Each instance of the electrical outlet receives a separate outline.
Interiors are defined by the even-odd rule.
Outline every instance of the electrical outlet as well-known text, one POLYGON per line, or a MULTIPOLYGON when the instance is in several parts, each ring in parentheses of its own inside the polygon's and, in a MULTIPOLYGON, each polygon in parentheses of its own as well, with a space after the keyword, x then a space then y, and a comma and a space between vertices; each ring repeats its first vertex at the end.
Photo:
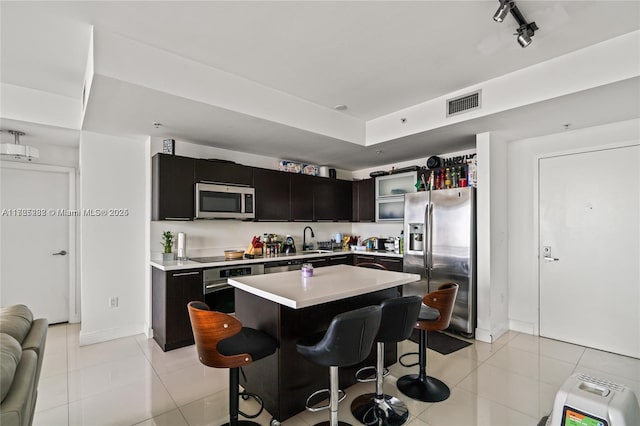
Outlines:
POLYGON ((109 298, 109 307, 112 308, 117 308, 118 306, 118 297, 116 296, 109 298))

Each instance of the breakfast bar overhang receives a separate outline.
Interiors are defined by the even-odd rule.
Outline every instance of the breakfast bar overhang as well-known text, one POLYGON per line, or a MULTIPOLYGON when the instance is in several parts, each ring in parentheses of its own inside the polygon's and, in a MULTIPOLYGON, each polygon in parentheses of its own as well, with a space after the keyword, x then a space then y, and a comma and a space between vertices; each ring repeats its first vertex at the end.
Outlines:
MULTIPOLYGON (((235 308, 236 316, 244 326, 262 330, 277 339, 277 349, 275 353, 257 363, 243 367, 246 377, 241 383, 246 390, 257 394, 263 399, 265 408, 279 421, 283 421, 304 410, 306 398, 316 390, 329 387, 328 370, 308 361, 297 353, 296 344, 299 339, 325 331, 334 316, 340 313, 366 306, 380 304, 383 300, 401 296, 403 285, 419 280, 419 275, 343 265, 315 268, 312 278, 303 278, 300 271, 292 271, 273 274, 236 277, 228 281, 235 289, 235 308)), ((363 365, 375 365, 375 347, 362 364, 340 369, 340 387, 346 388, 356 382, 355 373, 363 365)), ((397 361, 396 345, 385 346, 385 367, 397 361)))

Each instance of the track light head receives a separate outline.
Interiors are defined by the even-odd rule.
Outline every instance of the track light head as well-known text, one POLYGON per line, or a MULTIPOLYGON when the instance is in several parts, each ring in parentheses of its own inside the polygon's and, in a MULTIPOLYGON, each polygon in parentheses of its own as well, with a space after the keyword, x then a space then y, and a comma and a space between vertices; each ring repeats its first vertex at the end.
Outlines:
POLYGON ((517 40, 521 47, 524 48, 530 45, 532 41, 531 37, 535 34, 535 30, 538 30, 538 28, 534 21, 531 23, 526 23, 520 26, 517 30, 517 40))
POLYGON ((514 2, 511 0, 500 0, 500 5, 493 17, 494 21, 501 23, 514 5, 514 2))

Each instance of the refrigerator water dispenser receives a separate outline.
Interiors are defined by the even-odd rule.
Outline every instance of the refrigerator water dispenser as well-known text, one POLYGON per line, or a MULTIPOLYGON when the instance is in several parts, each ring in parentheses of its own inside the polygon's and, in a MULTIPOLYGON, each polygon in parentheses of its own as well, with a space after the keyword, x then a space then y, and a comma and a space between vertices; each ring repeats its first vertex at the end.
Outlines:
POLYGON ((423 251, 423 232, 424 224, 420 223, 410 223, 409 226, 409 251, 423 251))

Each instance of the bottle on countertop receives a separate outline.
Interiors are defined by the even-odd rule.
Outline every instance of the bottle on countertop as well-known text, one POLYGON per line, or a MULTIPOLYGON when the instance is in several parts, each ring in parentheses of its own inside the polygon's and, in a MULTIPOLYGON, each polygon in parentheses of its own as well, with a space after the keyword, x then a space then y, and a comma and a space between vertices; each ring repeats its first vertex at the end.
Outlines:
POLYGON ((404 236, 403 231, 404 233, 403 229, 400 234, 399 241, 399 253, 402 254, 404 253, 404 236))
POLYGON ((444 181, 444 187, 447 189, 451 188, 452 183, 451 178, 450 168, 447 167, 446 169, 444 181))

